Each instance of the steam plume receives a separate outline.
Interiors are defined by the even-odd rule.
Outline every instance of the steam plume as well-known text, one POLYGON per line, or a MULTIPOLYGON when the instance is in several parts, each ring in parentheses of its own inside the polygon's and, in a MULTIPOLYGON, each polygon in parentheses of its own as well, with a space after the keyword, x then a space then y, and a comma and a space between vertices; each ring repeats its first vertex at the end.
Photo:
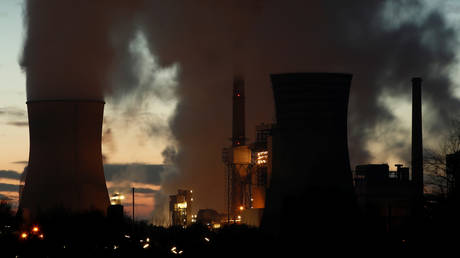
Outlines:
POLYGON ((244 74, 246 84, 247 116, 247 135, 254 135, 255 123, 274 121, 273 104, 269 79, 269 73, 326 71, 353 73, 349 110, 349 146, 352 165, 377 159, 385 161, 393 155, 408 164, 410 131, 391 108, 400 101, 408 103, 410 94, 410 77, 421 76, 424 80, 424 105, 431 108, 431 115, 425 117, 425 136, 433 135, 448 123, 450 110, 459 110, 459 101, 452 94, 453 86, 450 76, 450 70, 456 61, 457 34, 446 22, 439 11, 427 7, 420 1, 386 0, 326 1, 277 1, 273 0, 261 1, 227 0, 217 1, 61 1, 57 0, 39 1, 28 0, 26 14, 27 34, 22 63, 27 73, 27 85, 28 99, 71 98, 101 98, 110 96, 110 100, 125 106, 143 107, 153 99, 157 101, 178 101, 175 116, 171 121, 152 121, 152 132, 165 132, 156 128, 158 124, 167 129, 177 151, 174 161, 181 175, 168 183, 171 193, 180 187, 193 189, 200 206, 224 208, 224 177, 220 151, 231 134, 231 89, 233 74, 244 74), (140 59, 129 47, 139 33, 145 37, 145 46, 155 59, 156 69, 173 66, 179 79, 173 87, 160 88, 142 87, 152 83, 142 83, 140 69, 136 64, 140 59), (135 100, 136 105, 128 105, 127 96, 135 100), (378 143, 381 150, 377 151, 371 143, 378 143))

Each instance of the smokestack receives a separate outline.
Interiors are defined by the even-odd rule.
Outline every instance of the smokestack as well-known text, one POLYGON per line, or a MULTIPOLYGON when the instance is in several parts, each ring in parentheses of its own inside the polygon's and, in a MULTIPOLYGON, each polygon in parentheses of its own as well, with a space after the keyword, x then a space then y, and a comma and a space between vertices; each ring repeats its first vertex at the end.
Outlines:
POLYGON ((416 189, 417 197, 423 197, 423 189, 424 185, 423 180, 423 153, 422 118, 421 93, 421 88, 422 78, 412 78, 412 149, 411 156, 412 178, 414 182, 416 189))
POLYGON ((27 101, 28 110, 30 141, 28 172, 19 208, 23 212, 24 216, 33 218, 43 212, 58 208, 73 212, 82 212, 90 210, 97 210, 105 212, 110 203, 104 177, 101 148, 101 140, 104 102, 96 100, 52 100, 48 101, 27 101))
POLYGON ((338 237, 337 232, 349 232, 343 228, 350 224, 351 211, 353 207, 353 190, 347 141, 347 112, 349 92, 352 74, 326 73, 271 74, 271 79, 275 101, 276 116, 277 124, 272 133, 272 175, 270 187, 267 193, 267 200, 262 225, 268 233, 278 237, 299 235, 295 232, 312 232, 319 239, 329 240, 332 235, 338 237), (290 221, 300 222, 293 227, 290 221))
POLYGON ((233 116, 232 127, 233 125, 232 132, 232 146, 236 146, 245 145, 245 98, 244 79, 239 76, 235 76, 233 83, 233 116))

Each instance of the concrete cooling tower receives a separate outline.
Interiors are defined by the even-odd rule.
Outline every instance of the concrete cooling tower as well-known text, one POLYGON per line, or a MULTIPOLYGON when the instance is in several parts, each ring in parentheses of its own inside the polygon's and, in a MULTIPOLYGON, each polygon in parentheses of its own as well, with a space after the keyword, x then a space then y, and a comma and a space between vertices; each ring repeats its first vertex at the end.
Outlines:
POLYGON ((20 207, 25 217, 29 216, 34 217, 42 212, 46 212, 56 209, 62 209, 74 212, 82 212, 90 210, 98 210, 104 212, 110 204, 104 176, 101 148, 101 140, 104 102, 95 100, 53 100, 49 101, 27 101, 28 110, 30 141, 30 147, 28 169, 24 187, 20 199, 20 207))
POLYGON ((279 74, 271 75, 271 79, 275 102, 276 118, 277 124, 272 133, 273 148, 272 171, 272 178, 267 194, 266 207, 262 223, 262 227, 270 233, 281 238, 302 234, 307 234, 319 240, 322 234, 327 234, 329 239, 338 232, 343 230, 343 225, 349 224, 354 201, 353 193, 352 176, 350 168, 347 138, 347 112, 349 91, 352 78, 352 74, 322 73, 296 73, 294 74, 279 74))

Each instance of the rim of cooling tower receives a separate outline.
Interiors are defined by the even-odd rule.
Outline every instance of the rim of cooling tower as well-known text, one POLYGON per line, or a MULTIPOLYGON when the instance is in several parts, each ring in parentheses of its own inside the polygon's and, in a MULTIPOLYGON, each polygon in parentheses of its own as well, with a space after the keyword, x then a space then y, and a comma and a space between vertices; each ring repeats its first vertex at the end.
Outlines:
MULTIPOLYGON (((351 73, 344 73, 322 72, 302 72, 300 73, 276 73, 270 75, 272 81, 276 83, 279 82, 287 83, 292 82, 297 84, 302 83, 312 82, 317 83, 322 82, 326 82, 330 83, 336 80, 343 82, 344 80, 351 81, 353 74, 351 73)), ((342 84, 338 85, 338 86, 342 87, 342 84)))
POLYGON ((27 99, 26 104, 32 103, 49 102, 93 102, 98 103, 105 104, 105 102, 104 100, 88 99, 45 99, 41 100, 28 100, 27 99))

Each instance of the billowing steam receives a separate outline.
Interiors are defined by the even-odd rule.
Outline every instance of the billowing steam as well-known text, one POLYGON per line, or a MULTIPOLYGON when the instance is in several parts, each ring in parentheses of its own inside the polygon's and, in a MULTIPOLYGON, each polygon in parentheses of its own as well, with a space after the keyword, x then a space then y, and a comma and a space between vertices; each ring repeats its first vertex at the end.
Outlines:
POLYGON ((137 114, 153 102, 177 107, 173 119, 152 119, 145 123, 148 137, 166 137, 172 141, 165 153, 168 161, 174 163, 181 175, 163 183, 163 190, 173 194, 178 188, 193 189, 200 207, 224 210, 224 175, 220 149, 228 144, 231 133, 231 88, 234 74, 243 74, 245 78, 247 109, 247 135, 252 136, 256 124, 273 121, 274 113, 269 74, 285 72, 342 72, 353 73, 349 113, 349 144, 352 166, 357 163, 395 160, 409 164, 410 145, 410 113, 401 112, 410 104, 410 77, 423 76, 424 120, 425 137, 432 136, 447 125, 452 110, 458 110, 460 103, 452 94, 453 88, 449 73, 456 61, 457 34, 445 21, 438 11, 426 7, 422 1, 386 0, 335 1, 331 0, 253 1, 241 0, 197 1, 63 1, 58 0, 36 1, 28 0, 27 5, 27 36, 22 63, 27 73, 28 99, 71 98, 102 98, 122 106, 122 118, 137 114), (161 73, 170 76, 166 84, 160 82, 161 73), (132 43, 137 41, 137 49, 132 43))

